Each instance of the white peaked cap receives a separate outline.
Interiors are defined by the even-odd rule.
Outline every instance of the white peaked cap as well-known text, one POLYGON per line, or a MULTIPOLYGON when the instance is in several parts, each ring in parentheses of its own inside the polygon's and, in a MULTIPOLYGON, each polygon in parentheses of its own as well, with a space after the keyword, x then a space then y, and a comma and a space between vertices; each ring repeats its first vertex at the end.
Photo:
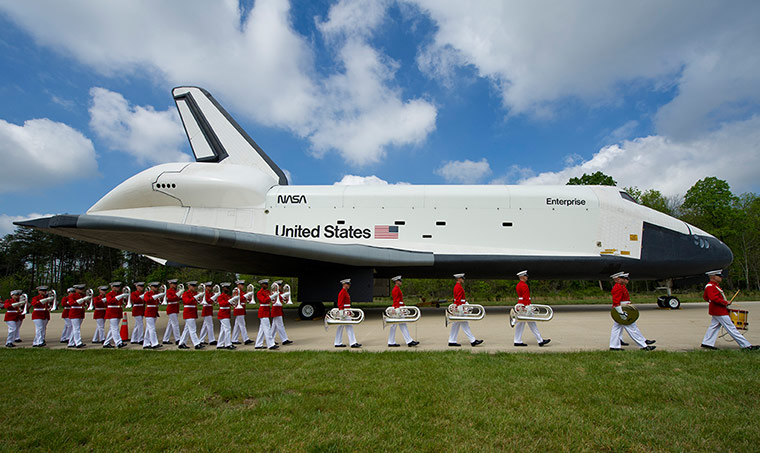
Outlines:
POLYGON ((401 275, 397 275, 399 276, 396 276, 390 279, 393 281, 397 281, 402 280, 402 276, 401 275))
POLYGON ((465 274, 464 273, 460 273, 458 274, 454 274, 453 277, 456 278, 464 278, 465 274))
POLYGON ((521 271, 516 274, 518 277, 521 276, 526 276, 528 275, 528 271, 526 270, 522 270, 524 271, 521 271))
POLYGON ((629 275, 630 274, 622 271, 609 276, 613 279, 618 278, 628 278, 629 275))
POLYGON ((710 276, 715 275, 721 275, 723 271, 722 269, 717 269, 719 270, 714 270, 706 272, 706 275, 710 276))
POLYGON ((346 283, 350 284, 351 283, 351 279, 349 278, 350 279, 345 279, 340 281, 341 284, 346 284, 346 283))
POLYGON ((257 282, 261 285, 270 283, 269 282, 269 279, 262 279, 257 282))

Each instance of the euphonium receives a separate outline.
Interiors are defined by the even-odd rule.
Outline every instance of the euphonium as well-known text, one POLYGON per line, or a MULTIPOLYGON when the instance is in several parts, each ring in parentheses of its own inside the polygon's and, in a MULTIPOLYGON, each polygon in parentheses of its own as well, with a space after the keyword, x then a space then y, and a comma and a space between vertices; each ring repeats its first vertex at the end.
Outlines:
POLYGON ((213 297, 212 295, 211 299, 215 303, 221 293, 221 289, 220 285, 216 284, 218 285, 214 285, 212 289, 213 297))
POLYGON ((447 327, 449 322, 460 321, 475 321, 482 320, 485 316, 485 310, 482 305, 474 304, 466 304, 461 305, 451 304, 447 307, 445 315, 445 324, 447 327))
POLYGON ((177 296, 181 298, 181 297, 185 290, 184 284, 180 283, 177 287, 177 296))
POLYGON ((418 307, 414 306, 402 306, 397 309, 392 306, 386 308, 383 317, 383 328, 385 328, 386 323, 396 323, 415 322, 419 320, 421 313, 418 307))
POLYGON ((553 317, 553 309, 547 305, 531 304, 526 306, 522 304, 517 304, 510 309, 509 318, 510 327, 515 327, 517 321, 550 321, 553 317))
POLYGON ((92 310, 92 306, 93 302, 92 301, 93 295, 94 293, 92 289, 87 289, 85 293, 85 296, 77 300, 77 303, 81 305, 82 305, 83 310, 85 308, 83 305, 88 302, 90 302, 88 310, 92 310))
POLYGON ((160 295, 162 296, 162 300, 161 305, 166 305, 168 304, 167 295, 167 288, 165 284, 162 284, 159 289, 160 291, 160 295))
POLYGON ((329 325, 334 324, 360 324, 364 319, 364 314, 363 310, 355 308, 345 309, 334 308, 327 312, 324 319, 325 330, 328 330, 329 325))
POLYGON ((198 294, 196 294, 195 298, 197 302, 201 302, 205 300, 206 287, 204 283, 201 283, 198 288, 198 294))
POLYGON ((28 313, 28 296, 25 294, 21 294, 19 298, 19 302, 23 303, 23 310, 21 314, 23 315, 27 315, 28 313))
POLYGON ((53 306, 52 306, 51 310, 54 311, 57 309, 57 294, 55 290, 52 289, 46 293, 47 297, 44 298, 40 300, 41 303, 48 304, 52 302, 53 306))
POLYGON ((244 308, 244 307, 240 293, 239 288, 234 288, 232 294, 234 296, 229 299, 230 304, 237 302, 235 309, 239 309, 244 308))

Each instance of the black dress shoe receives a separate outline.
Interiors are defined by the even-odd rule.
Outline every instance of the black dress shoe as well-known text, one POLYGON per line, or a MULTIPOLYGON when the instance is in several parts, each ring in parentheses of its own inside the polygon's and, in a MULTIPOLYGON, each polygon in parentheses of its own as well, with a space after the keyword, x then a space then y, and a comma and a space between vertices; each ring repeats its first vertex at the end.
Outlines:
POLYGON ((448 343, 448 346, 451 347, 461 347, 461 344, 457 343, 450 343, 452 342, 448 343))
POLYGON ((20 339, 16 339, 15 341, 16 343, 20 343, 23 341, 20 339))
POLYGON ((621 346, 629 346, 629 344, 621 340, 620 343, 621 346))
POLYGON ((32 347, 36 348, 37 347, 41 347, 41 345, 32 345, 32 347))
POLYGON ((217 341, 212 341, 209 343, 207 344, 214 346, 212 345, 217 345, 217 341))
POLYGON ((408 343, 407 344, 408 347, 413 347, 418 345, 419 343, 419 342, 412 340, 414 341, 412 341, 408 343))
POLYGON ((621 348, 612 348, 611 346, 610 351, 623 351, 623 349, 621 348))
POLYGON ((199 350, 204 349, 204 346, 201 344, 199 344, 195 346, 194 349, 199 350))
POLYGON ((645 342, 647 345, 651 345, 657 342, 655 341, 657 340, 645 340, 645 342))
POLYGON ((393 343, 395 344, 388 344, 388 347, 400 347, 400 345, 398 344, 393 343))
POLYGON ((230 345, 228 346, 227 347, 228 350, 233 350, 237 349, 236 346, 232 345, 230 345))
POLYGON ((255 349, 257 349, 257 350, 261 349, 265 349, 265 347, 263 346, 255 346, 254 350, 255 349))
POLYGON ((178 349, 189 349, 189 347, 184 344, 182 344, 178 346, 178 349))
POLYGON ((136 341, 132 341, 129 343, 134 344, 138 344, 141 342, 136 341))
POLYGON ((244 344, 246 345, 254 343, 254 340, 249 339, 245 341, 244 344))
POLYGON ((701 347, 706 349, 713 350, 718 350, 718 348, 716 347, 704 344, 701 344, 701 347))
POLYGON ((236 342, 234 341, 230 343, 234 344, 232 345, 237 345, 241 344, 240 342, 236 342))
POLYGON ((179 340, 177 340, 173 343, 176 345, 179 345, 179 340))
POLYGON ((117 348, 122 348, 127 346, 127 344, 123 342, 122 342, 118 344, 117 348))
POLYGON ((67 348, 74 348, 77 346, 73 345, 68 345, 67 348))
POLYGON ((163 347, 163 345, 162 344, 158 344, 158 345, 151 347, 154 349, 159 349, 163 347))
POLYGON ((79 349, 86 347, 87 346, 83 343, 78 345, 75 347, 79 349))
POLYGON ((359 343, 355 343, 350 346, 352 348, 360 348, 362 345, 359 343))
POLYGON ((216 349, 219 350, 223 350, 228 349, 227 347, 223 346, 217 346, 216 349))
POLYGON ((284 345, 288 345, 293 343, 293 341, 291 340, 284 340, 282 344, 284 345))
POLYGON ((647 346, 643 348, 640 349, 643 350, 647 351, 651 351, 657 348, 656 347, 656 346, 647 346))
POLYGON ((166 344, 172 344, 172 342, 168 341, 164 341, 161 343, 166 344))
POLYGON ((4 345, 8 348, 12 348, 16 346, 12 343, 6 343, 6 345, 4 345))
POLYGON ((749 346, 749 349, 752 350, 760 350, 760 345, 753 345, 749 346))
POLYGON ((347 346, 344 344, 337 344, 339 345, 334 345, 335 348, 343 348, 347 346))
POLYGON ((540 347, 542 347, 547 344, 552 340, 550 339, 545 339, 537 345, 540 347))
POLYGON ((267 349, 271 350, 275 350, 279 349, 279 346, 275 344, 275 345, 272 346, 267 349))
POLYGON ((471 346, 477 346, 483 343, 484 340, 478 339, 477 339, 471 343, 471 346))
POLYGON ((47 344, 48 343, 44 342, 39 346, 47 346, 47 344))
POLYGON ((142 350, 143 349, 154 349, 150 346, 143 346, 142 350))
POLYGON ((514 346, 517 347, 525 347, 528 345, 524 343, 514 343, 514 346))
POLYGON ((62 340, 58 343, 68 343, 68 340, 62 340))
POLYGON ((105 349, 113 349, 114 347, 114 346, 110 344, 106 344, 102 347, 105 349))

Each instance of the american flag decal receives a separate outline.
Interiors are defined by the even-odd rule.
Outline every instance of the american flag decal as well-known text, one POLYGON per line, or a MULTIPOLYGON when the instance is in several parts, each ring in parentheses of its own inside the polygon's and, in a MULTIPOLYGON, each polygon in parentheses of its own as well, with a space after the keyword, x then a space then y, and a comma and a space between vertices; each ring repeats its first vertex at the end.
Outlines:
POLYGON ((375 239, 398 239, 399 228, 398 226, 380 225, 376 225, 374 229, 374 235, 375 239))

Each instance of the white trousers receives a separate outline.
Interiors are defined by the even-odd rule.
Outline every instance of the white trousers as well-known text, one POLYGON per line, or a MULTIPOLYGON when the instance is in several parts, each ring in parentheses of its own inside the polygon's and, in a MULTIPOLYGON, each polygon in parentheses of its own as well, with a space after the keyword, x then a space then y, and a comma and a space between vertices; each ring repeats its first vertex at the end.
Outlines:
POLYGON ((46 341, 46 331, 48 324, 50 320, 49 319, 45 319, 43 324, 42 335, 42 342, 45 343, 46 341))
POLYGON ((274 346, 273 330, 271 325, 270 318, 259 318, 260 324, 256 340, 255 347, 262 347, 266 339, 267 348, 274 346))
POLYGON ((64 318, 64 328, 62 332, 61 338, 61 342, 68 341, 69 341, 72 327, 71 326, 71 319, 69 318, 64 318))
POLYGON ((173 334, 175 341, 178 341, 180 337, 180 332, 178 318, 178 313, 173 313, 168 315, 168 322, 163 339, 164 342, 168 342, 172 334, 173 334))
POLYGON ((340 324, 337 328, 334 345, 338 345, 342 344, 343 332, 344 328, 347 333, 350 345, 356 344, 357 342, 354 331, 353 325, 340 324))
POLYGON ((189 337, 194 346, 200 345, 200 340, 197 334, 196 318, 189 318, 185 319, 185 323, 183 331, 179 341, 179 345, 185 345, 188 338, 189 337))
POLYGON ((244 342, 250 340, 248 333, 244 314, 235 317, 233 330, 231 336, 231 341, 236 341, 239 337, 241 342, 244 342))
POLYGON ((217 345, 217 348, 226 347, 231 346, 231 332, 230 319, 226 318, 227 319, 220 319, 220 328, 219 337, 217 345))
POLYGON ((149 346, 154 347, 159 345, 158 341, 156 329, 156 317, 145 317, 146 327, 144 335, 143 343, 143 347, 149 346))
POLYGON ((407 323, 391 323, 390 328, 388 340, 388 344, 395 344, 395 335, 397 326, 399 327, 402 333, 404 339, 407 344, 413 341, 412 337, 410 335, 408 330, 407 323))
POLYGON ((108 319, 109 323, 109 330, 104 343, 104 346, 108 344, 112 339, 114 346, 118 346, 122 342, 119 331, 121 319, 117 318, 108 319))
POLYGON ((17 321, 17 327, 14 340, 20 340, 20 333, 23 322, 23 319, 21 319, 17 321))
POLYGON ((214 329, 213 316, 204 316, 199 336, 200 341, 204 342, 207 338, 209 343, 216 341, 214 333, 214 329))
POLYGON ((103 342, 105 339, 105 318, 100 318, 95 320, 96 324, 96 328, 93 336, 92 343, 103 342))
POLYGON ((283 317, 281 316, 277 316, 272 318, 271 335, 272 339, 276 340, 275 335, 279 334, 281 341, 286 341, 289 339, 285 330, 284 326, 283 317))
POLYGON ((137 343, 144 341, 144 316, 134 316, 133 318, 135 322, 135 326, 132 332, 131 341, 137 343))
POLYGON ((456 343, 460 327, 471 343, 476 340, 475 336, 471 332, 468 321, 456 321, 452 323, 451 331, 450 332, 449 343, 456 343))
POLYGON ((33 342, 33 345, 39 345, 43 344, 45 340, 44 336, 45 330, 45 325, 47 320, 43 319, 32 319, 35 327, 35 334, 33 342))
POLYGON ((629 325, 622 325, 614 321, 613 322, 610 338, 610 348, 620 348, 620 342, 623 328, 627 332, 633 341, 641 348, 646 347, 645 338, 637 326, 635 322, 629 325))
POLYGON ((531 321, 527 322, 517 322, 515 328, 514 343, 522 343, 522 337, 524 330, 526 323, 534 335, 538 343, 542 343, 543 339, 537 327, 536 322, 531 321))
POLYGON ((8 329, 8 333, 6 343, 6 345, 14 343, 16 336, 18 328, 18 324, 17 321, 6 321, 8 329))
POLYGON ((721 316, 713 316, 710 324, 703 339, 702 344, 714 346, 717 339, 721 325, 737 343, 741 347, 743 348, 751 346, 751 343, 738 331, 728 315, 721 316))
POLYGON ((72 332, 69 339, 68 346, 78 346, 82 344, 81 331, 81 325, 83 320, 79 318, 71 318, 72 332))

